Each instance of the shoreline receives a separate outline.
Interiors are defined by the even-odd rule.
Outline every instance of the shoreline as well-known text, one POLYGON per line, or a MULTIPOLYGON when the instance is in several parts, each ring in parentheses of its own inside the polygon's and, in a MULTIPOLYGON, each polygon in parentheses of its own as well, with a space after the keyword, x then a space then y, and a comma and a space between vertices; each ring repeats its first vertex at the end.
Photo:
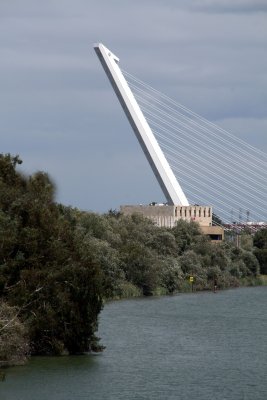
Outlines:
MULTIPOLYGON (((111 298, 104 299, 103 304, 104 305, 110 302, 114 301, 125 300, 133 298, 140 298, 165 296, 169 296, 186 293, 207 292, 213 292, 214 290, 212 285, 209 287, 202 287, 196 286, 192 292, 192 287, 190 282, 184 282, 181 290, 174 291, 173 293, 168 293, 166 289, 162 287, 156 288, 151 295, 147 296, 141 293, 141 289, 138 288, 131 284, 129 285, 133 286, 133 292, 128 291, 124 297, 124 295, 120 296, 115 296, 111 298)), ((217 287, 216 292, 231 289, 235 289, 245 287, 254 287, 267 286, 267 275, 260 275, 255 277, 249 277, 241 278, 237 281, 235 285, 220 286, 220 283, 217 287)))
MULTIPOLYGON (((166 296, 173 296, 181 294, 185 294, 205 292, 213 292, 212 288, 204 288, 197 290, 192 290, 190 282, 185 282, 186 285, 182 288, 187 290, 176 291, 170 294, 163 290, 161 290, 165 288, 157 288, 153 294, 149 296, 145 296, 144 294, 128 296, 122 297, 116 297, 103 300, 103 309, 106 304, 116 301, 136 299, 140 298, 150 298, 166 296)), ((245 288, 252 287, 256 287, 267 286, 267 275, 260 275, 256 277, 246 278, 240 279, 237 286, 232 286, 222 287, 218 286, 216 293, 221 291, 235 289, 245 288)), ((0 382, 5 380, 5 372, 8 368, 17 366, 21 366, 25 365, 32 356, 27 357, 16 362, 14 360, 6 361, 0 361, 0 382)), ((62 357, 65 355, 63 354, 57 356, 62 357)), ((45 358, 49 355, 44 355, 45 358)), ((137 294, 137 291, 134 293, 137 294)))

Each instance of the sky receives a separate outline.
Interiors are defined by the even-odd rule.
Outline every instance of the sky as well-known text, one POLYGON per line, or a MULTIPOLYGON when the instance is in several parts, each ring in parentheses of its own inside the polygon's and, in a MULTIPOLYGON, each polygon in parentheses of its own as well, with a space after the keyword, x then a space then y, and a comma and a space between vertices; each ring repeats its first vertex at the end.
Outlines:
POLYGON ((1 153, 19 154, 23 162, 22 171, 29 175, 39 170, 47 172, 56 184, 56 201, 81 209, 102 212, 118 208, 122 204, 147 204, 153 201, 161 202, 165 199, 93 49, 93 44, 101 42, 120 58, 121 67, 170 97, 256 147, 267 153, 267 0, 94 0, 0 0, 0 127, 1 153))

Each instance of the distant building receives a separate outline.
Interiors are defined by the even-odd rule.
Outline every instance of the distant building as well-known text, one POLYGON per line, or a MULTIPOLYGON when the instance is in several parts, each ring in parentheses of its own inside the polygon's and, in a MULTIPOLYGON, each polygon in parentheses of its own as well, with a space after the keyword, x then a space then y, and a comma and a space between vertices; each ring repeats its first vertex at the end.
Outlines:
POLYGON ((199 223, 201 229, 204 234, 210 237, 211 240, 218 243, 224 239, 224 229, 219 226, 212 226, 212 207, 208 206, 202 206, 192 205, 186 206, 174 205, 156 204, 154 203, 150 205, 124 205, 120 207, 121 214, 130 215, 138 213, 153 221, 155 225, 162 227, 173 228, 180 219, 184 220, 188 222, 193 221, 199 223))
POLYGON ((236 234, 240 234, 243 232, 254 234, 258 231, 262 229, 267 229, 267 222, 243 222, 245 223, 240 223, 224 224, 224 227, 225 231, 230 232, 235 232, 236 234))

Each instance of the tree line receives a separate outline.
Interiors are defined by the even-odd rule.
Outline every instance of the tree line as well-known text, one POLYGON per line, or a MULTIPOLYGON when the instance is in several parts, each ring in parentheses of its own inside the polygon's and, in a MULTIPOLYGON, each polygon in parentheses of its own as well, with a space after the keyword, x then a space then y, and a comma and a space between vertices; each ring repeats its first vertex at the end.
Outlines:
POLYGON ((26 177, 16 169, 21 162, 20 157, 1 154, 0 160, 0 363, 22 361, 26 354, 72 354, 102 350, 96 335, 99 314, 105 300, 133 296, 163 294, 169 294, 190 289, 189 277, 194 276, 196 290, 210 290, 215 279, 219 288, 234 287, 240 285, 241 280, 255 280, 259 274, 261 259, 258 252, 236 247, 227 242, 215 246, 202 234, 198 225, 194 222, 188 223, 182 220, 172 229, 160 228, 140 215, 125 216, 113 210, 103 214, 81 211, 55 202, 55 187, 50 177, 45 172, 38 172, 26 177))

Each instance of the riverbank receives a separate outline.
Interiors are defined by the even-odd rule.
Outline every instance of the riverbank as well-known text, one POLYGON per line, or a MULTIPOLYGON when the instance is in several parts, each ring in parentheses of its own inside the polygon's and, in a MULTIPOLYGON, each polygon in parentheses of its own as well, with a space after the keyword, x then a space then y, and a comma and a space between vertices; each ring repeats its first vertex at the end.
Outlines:
POLYGON ((240 282, 240 287, 260 286, 267 286, 267 275, 258 275, 260 276, 252 277, 246 277, 241 279, 240 282))
MULTIPOLYGON (((232 289, 243 287, 248 287, 267 286, 267 275, 258 275, 257 277, 253 276, 241 278, 232 282, 232 285, 218 282, 217 290, 221 290, 232 289)), ((122 292, 121 296, 115 296, 104 300, 104 304, 105 303, 112 301, 128 299, 133 298, 140 298, 145 297, 142 292, 142 290, 137 287, 129 282, 124 282, 121 287, 122 292)), ((199 285, 194 285, 192 290, 192 284, 187 280, 180 284, 180 288, 172 293, 174 295, 184 293, 207 291, 213 291, 214 289, 213 282, 209 282, 211 283, 202 287, 199 285)), ((163 287, 157 287, 151 294, 151 296, 161 296, 170 295, 170 293, 163 287)))
MULTIPOLYGON (((234 283, 237 283, 232 286, 228 285, 223 287, 218 284, 218 290, 235 289, 235 288, 248 287, 267 286, 267 275, 260 275, 256 277, 248 277, 240 279, 234 283)), ((104 303, 109 303, 113 301, 124 300, 134 298, 143 298, 148 297, 143 295, 141 290, 137 287, 130 283, 124 282, 122 286, 122 297, 116 296, 112 298, 106 299, 104 303)), ((3 381, 5 378, 5 372, 7 368, 15 366, 23 365, 28 362, 29 357, 25 357, 24 355, 21 355, 20 358, 7 360, 0 360, 0 381, 3 381)), ((185 281, 180 287, 180 290, 174 292, 173 295, 192 292, 192 285, 189 281, 185 281)), ((152 293, 151 297, 156 297, 170 295, 165 288, 159 287, 152 293)), ((213 291, 213 287, 211 284, 210 287, 205 286, 201 289, 199 286, 193 287, 193 292, 209 291, 213 291)))

